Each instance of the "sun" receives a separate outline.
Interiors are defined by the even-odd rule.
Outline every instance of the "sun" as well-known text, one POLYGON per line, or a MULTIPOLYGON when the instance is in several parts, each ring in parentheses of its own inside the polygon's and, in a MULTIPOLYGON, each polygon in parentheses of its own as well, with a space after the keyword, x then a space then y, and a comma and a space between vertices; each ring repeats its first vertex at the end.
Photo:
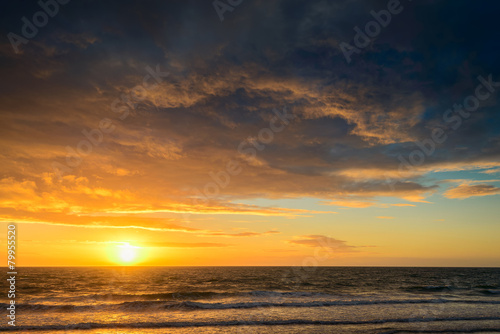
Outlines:
POLYGON ((123 246, 122 246, 120 251, 119 254, 121 261, 125 263, 129 263, 135 260, 137 256, 137 252, 135 248, 134 250, 134 247, 128 244, 123 246))
POLYGON ((139 260, 140 254, 140 247, 133 246, 126 242, 116 246, 111 255, 113 261, 123 265, 131 265, 135 263, 139 260))

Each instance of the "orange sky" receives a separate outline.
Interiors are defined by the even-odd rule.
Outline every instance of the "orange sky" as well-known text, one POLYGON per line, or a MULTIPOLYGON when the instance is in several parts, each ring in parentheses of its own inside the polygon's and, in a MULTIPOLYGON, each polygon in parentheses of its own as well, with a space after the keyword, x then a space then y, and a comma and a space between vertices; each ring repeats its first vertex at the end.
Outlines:
MULTIPOLYGON (((498 223, 500 184, 500 139, 497 91, 500 69, 487 34, 455 35, 460 27, 449 21, 449 36, 439 38, 432 32, 444 22, 433 17, 426 28, 414 22, 419 10, 406 15, 407 28, 401 30, 395 20, 392 30, 405 35, 387 34, 347 62, 338 43, 354 39, 352 27, 344 22, 366 22, 363 8, 350 9, 349 4, 306 2, 300 7, 255 1, 221 22, 209 3, 207 8, 168 3, 119 10, 107 4, 71 5, 16 53, 7 38, 0 45, 2 92, 0 101, 0 223, 5 232, 9 223, 18 224, 18 263, 23 266, 115 265, 305 265, 500 266, 500 228, 498 223), (442 51, 430 46, 444 44, 442 51)), ((6 19, 8 30, 16 31, 16 22, 6 19)), ((2 254, 6 254, 6 238, 1 239, 2 254)))

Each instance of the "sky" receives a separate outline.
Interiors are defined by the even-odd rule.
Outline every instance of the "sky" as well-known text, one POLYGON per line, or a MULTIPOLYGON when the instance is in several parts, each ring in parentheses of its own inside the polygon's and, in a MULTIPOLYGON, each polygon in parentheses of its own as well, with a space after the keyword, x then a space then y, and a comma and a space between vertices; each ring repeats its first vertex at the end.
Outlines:
POLYGON ((498 3, 461 1, 356 1, 231 0, 209 1, 43 1, 3 2, 1 12, 0 73, 0 224, 4 232, 0 242, 4 261, 7 253, 7 226, 15 222, 18 266, 91 266, 114 265, 191 266, 258 265, 311 266, 500 266, 500 117, 498 101, 500 86, 498 3))

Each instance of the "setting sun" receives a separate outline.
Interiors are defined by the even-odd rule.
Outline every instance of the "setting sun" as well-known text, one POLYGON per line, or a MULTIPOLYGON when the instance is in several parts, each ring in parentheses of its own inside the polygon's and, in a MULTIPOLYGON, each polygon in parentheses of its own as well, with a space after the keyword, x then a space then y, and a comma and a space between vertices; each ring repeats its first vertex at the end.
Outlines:
POLYGON ((123 262, 127 263, 131 262, 135 259, 137 254, 134 248, 135 247, 133 247, 129 245, 125 245, 127 246, 122 246, 120 252, 120 258, 123 262))
POLYGON ((130 245, 129 243, 123 243, 112 247, 108 253, 110 258, 116 263, 123 265, 130 265, 134 264, 138 262, 140 258, 140 247, 130 245))

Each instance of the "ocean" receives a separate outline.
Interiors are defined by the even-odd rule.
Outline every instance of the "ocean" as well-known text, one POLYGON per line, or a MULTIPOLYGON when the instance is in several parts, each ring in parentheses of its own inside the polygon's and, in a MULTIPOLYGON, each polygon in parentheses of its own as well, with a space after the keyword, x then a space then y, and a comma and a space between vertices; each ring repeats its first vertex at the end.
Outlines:
MULTIPOLYGON (((16 327, 9 326, 5 315, 0 326, 0 331, 44 333, 275 333, 486 333, 500 332, 500 268, 405 268, 383 267, 109 267, 37 268, 18 268, 16 287, 16 327)), ((8 284, 2 280, 2 309, 7 309, 8 284)))

